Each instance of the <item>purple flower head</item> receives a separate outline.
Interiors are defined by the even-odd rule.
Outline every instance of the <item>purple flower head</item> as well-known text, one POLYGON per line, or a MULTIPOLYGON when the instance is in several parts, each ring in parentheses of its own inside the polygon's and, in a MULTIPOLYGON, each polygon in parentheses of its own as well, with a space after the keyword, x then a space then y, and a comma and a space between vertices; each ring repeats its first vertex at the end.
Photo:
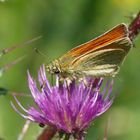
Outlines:
POLYGON ((82 134, 84 131, 90 124, 93 120, 102 114, 107 110, 108 110, 111 105, 113 101, 113 100, 110 96, 112 89, 112 81, 108 81, 105 86, 106 87, 102 90, 101 91, 101 86, 103 82, 103 78, 87 78, 83 80, 80 82, 76 82, 74 81, 68 85, 66 80, 65 82, 65 79, 63 84, 59 84, 58 80, 60 79, 57 76, 56 81, 56 85, 51 87, 46 77, 45 70, 44 66, 42 67, 41 67, 39 71, 38 78, 41 89, 39 90, 37 87, 36 83, 29 73, 28 74, 28 81, 30 90, 35 103, 36 103, 37 107, 36 108, 32 106, 28 109, 25 109, 15 97, 15 101, 16 100, 18 105, 24 110, 26 115, 25 115, 21 113, 16 109, 14 105, 13 105, 16 111, 23 117, 32 121, 36 122, 40 124, 47 125, 54 127, 59 132, 63 132, 70 135, 72 134, 74 136, 78 134, 82 134))

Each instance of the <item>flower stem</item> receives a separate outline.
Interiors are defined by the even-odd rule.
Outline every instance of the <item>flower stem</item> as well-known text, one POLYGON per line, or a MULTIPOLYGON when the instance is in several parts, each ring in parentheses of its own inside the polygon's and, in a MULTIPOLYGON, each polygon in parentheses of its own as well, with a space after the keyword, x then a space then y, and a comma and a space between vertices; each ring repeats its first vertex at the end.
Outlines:
POLYGON ((49 126, 48 127, 44 129, 42 133, 38 136, 37 140, 51 140, 55 135, 57 131, 55 131, 57 130, 49 126))
POLYGON ((139 12, 132 22, 130 24, 128 28, 129 28, 129 36, 131 40, 134 40, 137 35, 139 34, 140 30, 140 12, 139 12))

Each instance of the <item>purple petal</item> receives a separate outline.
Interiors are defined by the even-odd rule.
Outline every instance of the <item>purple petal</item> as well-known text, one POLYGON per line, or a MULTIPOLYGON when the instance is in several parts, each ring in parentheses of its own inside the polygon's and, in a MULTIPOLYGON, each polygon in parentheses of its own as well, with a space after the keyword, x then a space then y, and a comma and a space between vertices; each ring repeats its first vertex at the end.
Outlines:
POLYGON ((81 132, 85 129, 90 125, 91 121, 94 121, 94 119, 101 115, 109 109, 113 102, 113 97, 111 100, 110 96, 112 91, 113 86, 113 82, 108 81, 105 86, 103 91, 101 92, 102 83, 104 82, 104 78, 82 78, 84 79, 80 81, 82 82, 73 81, 69 83, 68 81, 64 80, 63 84, 59 82, 59 76, 56 76, 56 85, 54 86, 50 86, 49 82, 47 79, 45 71, 45 66, 43 65, 40 69, 38 73, 38 78, 41 89, 41 92, 37 87, 37 85, 34 79, 30 76, 29 71, 28 74, 28 80, 29 88, 31 92, 33 98, 38 108, 34 108, 32 105, 28 110, 24 108, 16 98, 15 99, 18 105, 27 115, 25 115, 19 112, 12 102, 12 105, 16 112, 17 112, 23 117, 27 119, 29 119, 38 123, 42 123, 57 128, 59 132, 59 130, 63 130, 64 132, 72 134, 77 132, 81 132))

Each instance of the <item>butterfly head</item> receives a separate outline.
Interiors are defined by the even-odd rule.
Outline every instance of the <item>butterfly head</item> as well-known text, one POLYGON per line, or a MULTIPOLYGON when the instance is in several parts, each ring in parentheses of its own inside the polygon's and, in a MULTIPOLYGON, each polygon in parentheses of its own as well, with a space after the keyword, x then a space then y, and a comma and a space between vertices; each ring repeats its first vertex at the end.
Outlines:
POLYGON ((61 72, 61 70, 59 64, 57 60, 54 61, 48 65, 46 67, 47 71, 52 74, 60 74, 61 72))

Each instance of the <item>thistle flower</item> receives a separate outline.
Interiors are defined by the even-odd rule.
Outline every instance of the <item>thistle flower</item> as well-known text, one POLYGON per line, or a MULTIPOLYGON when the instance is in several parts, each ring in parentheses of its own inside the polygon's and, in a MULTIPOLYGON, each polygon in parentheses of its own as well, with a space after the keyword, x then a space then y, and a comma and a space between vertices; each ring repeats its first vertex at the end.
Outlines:
POLYGON ((56 80, 56 84, 55 86, 51 86, 48 81, 46 77, 45 70, 44 66, 42 67, 41 67, 39 71, 38 78, 41 89, 39 90, 35 81, 30 75, 28 72, 28 82, 31 93, 34 100, 37 106, 36 108, 32 106, 27 109, 24 108, 17 99, 15 96, 16 103, 25 111, 26 115, 25 115, 18 111, 16 107, 12 104, 15 110, 23 117, 32 121, 39 123, 39 124, 48 125, 52 127, 62 134, 62 133, 67 135, 68 136, 74 136, 74 138, 79 139, 84 139, 84 135, 83 135, 85 130, 90 124, 93 120, 108 110, 111 105, 113 101, 113 98, 109 98, 112 90, 112 84, 114 84, 110 81, 107 82, 104 89, 102 90, 101 91, 101 86, 103 82, 103 78, 87 78, 81 82, 77 82, 73 81, 69 86, 65 80, 63 84, 58 83, 59 78, 57 76, 56 80))

